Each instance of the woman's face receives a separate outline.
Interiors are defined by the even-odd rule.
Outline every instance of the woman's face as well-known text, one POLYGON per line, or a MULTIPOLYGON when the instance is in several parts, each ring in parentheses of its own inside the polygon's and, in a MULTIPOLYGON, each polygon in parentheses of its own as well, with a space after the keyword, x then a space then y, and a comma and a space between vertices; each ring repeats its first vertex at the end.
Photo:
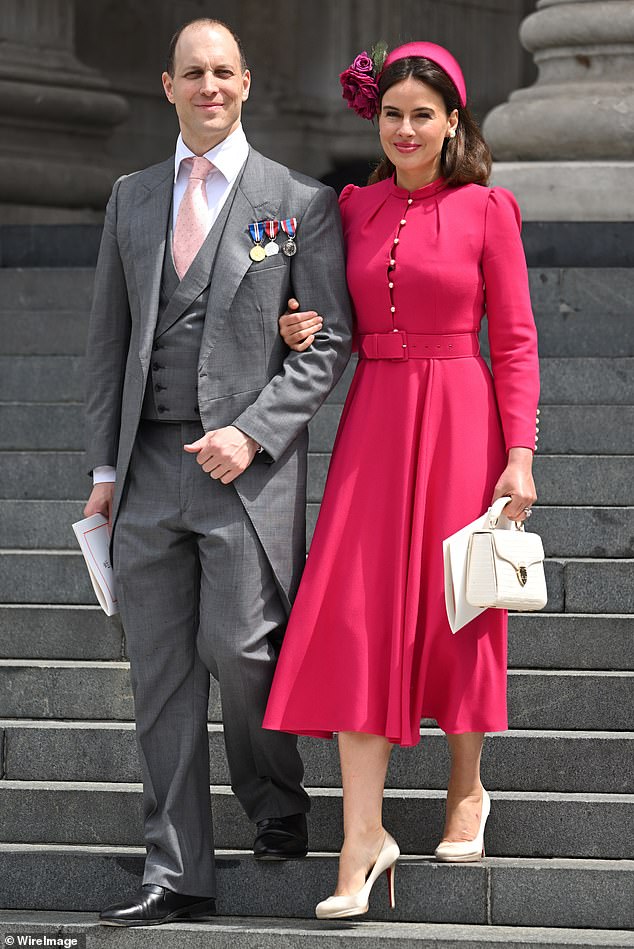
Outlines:
POLYGON ((397 184, 413 190, 437 178, 440 173, 440 157, 444 141, 458 124, 458 113, 456 109, 447 115, 443 98, 435 89, 420 80, 410 77, 391 86, 383 96, 379 118, 380 141, 386 156, 396 167, 397 184))

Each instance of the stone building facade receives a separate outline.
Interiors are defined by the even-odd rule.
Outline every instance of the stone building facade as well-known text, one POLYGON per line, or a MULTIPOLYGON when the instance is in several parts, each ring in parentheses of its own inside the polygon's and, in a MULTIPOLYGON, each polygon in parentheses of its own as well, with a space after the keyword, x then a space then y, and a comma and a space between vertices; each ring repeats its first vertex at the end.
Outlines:
POLYGON ((169 39, 180 23, 198 16, 214 16, 229 22, 242 37, 253 75, 252 94, 245 112, 245 127, 253 145, 275 159, 319 178, 336 173, 361 176, 378 153, 376 130, 361 121, 343 103, 337 76, 356 53, 383 37, 391 46, 420 37, 449 46, 463 64, 474 112, 481 118, 515 89, 533 81, 535 72, 531 57, 522 49, 517 33, 523 18, 535 8, 535 0, 327 0, 315 4, 297 0, 46 0, 4 0, 0 6, 0 120, 4 133, 0 141, 0 215, 3 223, 67 223, 98 220, 114 177, 160 160, 171 153, 177 129, 173 110, 164 97, 160 80, 169 39))
POLYGON ((338 185, 350 180, 361 183, 379 152, 376 129, 344 107, 337 76, 357 52, 384 38, 390 46, 421 37, 449 47, 463 64, 472 110, 482 122, 496 161, 493 181, 515 190, 526 220, 634 221, 634 0, 321 0, 320 4, 301 0, 1 0, 0 19, 0 225, 99 223, 112 182, 117 176, 163 159, 172 152, 177 126, 174 113, 164 96, 160 80, 170 36, 183 22, 202 15, 227 20, 242 37, 254 80, 244 122, 251 143, 264 153, 302 171, 338 185))

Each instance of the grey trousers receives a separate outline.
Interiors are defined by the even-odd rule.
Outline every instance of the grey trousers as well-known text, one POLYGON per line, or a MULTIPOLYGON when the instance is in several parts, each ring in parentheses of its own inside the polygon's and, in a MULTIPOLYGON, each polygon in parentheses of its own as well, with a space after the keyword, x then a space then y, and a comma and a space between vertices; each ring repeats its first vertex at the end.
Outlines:
POLYGON ((198 422, 174 424, 141 421, 113 539, 113 559, 121 614, 130 658, 138 744, 143 774, 145 839, 147 851, 144 880, 188 895, 215 896, 207 721, 210 672, 219 682, 227 756, 233 790, 251 821, 309 811, 309 800, 302 786, 303 770, 295 736, 264 730, 261 726, 286 617, 268 560, 233 486, 213 480, 182 447, 203 435, 198 422))

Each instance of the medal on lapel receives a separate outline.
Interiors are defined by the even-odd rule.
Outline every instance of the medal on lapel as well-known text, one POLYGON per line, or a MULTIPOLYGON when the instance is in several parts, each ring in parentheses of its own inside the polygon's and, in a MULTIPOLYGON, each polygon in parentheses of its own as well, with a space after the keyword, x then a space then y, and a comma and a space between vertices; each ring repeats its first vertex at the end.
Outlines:
POLYGON ((276 238, 279 231, 279 221, 275 220, 267 220, 264 224, 266 234, 269 238, 269 242, 264 246, 266 256, 272 256, 279 253, 279 246, 276 241, 276 238))
POLYGON ((282 252, 287 256, 293 256, 297 251, 297 246, 294 239, 297 226, 297 219, 293 217, 284 220, 280 222, 281 230, 287 235, 288 239, 282 246, 282 252))
POLYGON ((255 222, 250 224, 249 225, 249 231, 254 244, 250 251, 249 257, 256 262, 262 261, 266 257, 266 253, 265 249, 262 245, 262 241, 264 237, 264 222, 255 222))

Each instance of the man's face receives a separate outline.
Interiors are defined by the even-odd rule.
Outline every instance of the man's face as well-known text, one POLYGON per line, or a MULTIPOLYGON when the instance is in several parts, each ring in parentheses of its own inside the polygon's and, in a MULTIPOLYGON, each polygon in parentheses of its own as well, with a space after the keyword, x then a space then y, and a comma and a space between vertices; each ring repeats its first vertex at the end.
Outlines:
POLYGON ((166 72, 161 76, 167 99, 175 105, 184 142, 196 155, 202 155, 227 137, 240 123, 242 104, 248 97, 251 79, 249 71, 242 72, 238 48, 231 34, 219 25, 196 24, 183 30, 176 47, 173 78, 166 72))

